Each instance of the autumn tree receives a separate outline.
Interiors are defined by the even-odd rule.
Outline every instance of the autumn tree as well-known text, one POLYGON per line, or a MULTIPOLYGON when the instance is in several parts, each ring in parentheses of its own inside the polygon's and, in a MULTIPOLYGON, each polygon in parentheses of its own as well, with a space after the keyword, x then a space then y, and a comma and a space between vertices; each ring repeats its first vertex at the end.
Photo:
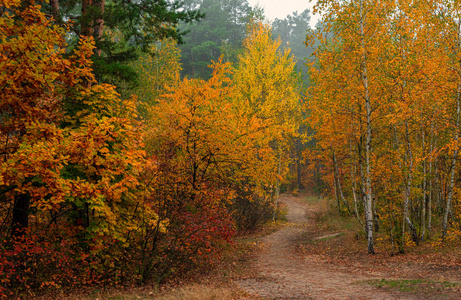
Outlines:
POLYGON ((242 118, 250 121, 249 126, 258 126, 263 123, 265 136, 264 140, 256 142, 255 147, 264 147, 270 144, 273 148, 273 156, 267 163, 273 170, 273 182, 275 186, 275 201, 277 201, 281 182, 285 173, 284 169, 289 162, 286 158, 286 152, 289 139, 297 135, 300 124, 301 109, 300 104, 300 80, 295 71, 295 61, 290 55, 290 50, 286 49, 282 52, 280 48, 281 40, 272 40, 271 27, 261 22, 254 22, 249 25, 248 35, 243 44, 243 53, 239 56, 239 60, 235 71, 234 80, 237 90, 237 94, 234 101, 240 109, 242 118))
MULTIPOLYGON (((0 18, 1 51, 3 55, 0 59, 0 103, 2 114, 1 133, 2 145, 0 170, 2 234, 2 256, 8 261, 2 261, 2 271, 5 278, 1 287, 39 286, 49 277, 39 270, 53 272, 55 280, 68 281, 56 273, 61 269, 57 266, 64 257, 77 263, 92 254, 95 261, 103 242, 109 240, 125 242, 136 221, 136 212, 139 206, 136 196, 140 186, 137 175, 143 165, 144 155, 140 125, 136 118, 136 103, 134 99, 121 101, 113 86, 94 84, 88 88, 88 83, 94 83, 90 58, 94 49, 92 38, 82 40, 71 56, 66 53, 65 28, 52 24, 40 10, 40 5, 30 5, 24 8, 19 1, 2 1, 5 10, 0 18), (75 254, 72 258, 62 252, 64 245, 74 248, 75 253, 87 253, 83 256, 75 254), (38 264, 36 269, 26 268, 33 260, 38 264), (50 247, 43 250, 39 243, 44 243, 50 247), (61 244, 55 242, 60 236, 64 236, 61 244), (54 260, 56 255, 62 255, 61 260, 54 260), (50 251, 46 256, 43 251, 50 251)), ((93 271, 83 268, 87 276, 99 277, 96 265, 93 271)))
POLYGON ((449 123, 447 124, 448 134, 448 142, 447 147, 450 160, 449 174, 447 188, 446 204, 444 210, 442 222, 442 238, 446 239, 448 230, 448 221, 450 212, 453 208, 453 201, 455 193, 455 185, 457 169, 457 165, 459 152, 459 131, 461 108, 461 79, 459 71, 461 67, 459 59, 461 52, 461 23, 460 19, 461 9, 460 3, 456 1, 441 1, 441 8, 439 14, 443 16, 444 32, 442 41, 446 47, 448 59, 445 66, 450 71, 447 84, 449 84, 448 90, 448 105, 447 109, 449 113, 449 123))
POLYGON ((180 80, 180 49, 175 40, 171 39, 167 39, 159 41, 152 45, 150 50, 151 54, 146 53, 140 56, 138 60, 131 62, 130 65, 138 74, 138 85, 133 89, 129 88, 125 89, 127 93, 133 93, 138 97, 140 108, 139 106, 140 113, 145 120, 150 119, 150 110, 156 105, 160 95, 165 94, 167 86, 172 87, 176 85, 180 80))
MULTIPOLYGON (((360 171, 361 187, 365 218, 365 230, 368 241, 368 253, 374 253, 373 224, 374 220, 373 183, 373 176, 372 171, 375 149, 373 142, 373 132, 378 132, 377 117, 372 116, 379 114, 379 109, 383 108, 380 101, 382 97, 378 73, 380 66, 379 56, 386 44, 385 33, 387 24, 385 2, 361 1, 350 1, 336 6, 334 1, 321 1, 317 4, 325 13, 327 21, 335 34, 332 41, 323 40, 324 46, 317 51, 319 67, 312 70, 314 85, 311 92, 315 100, 310 102, 313 128, 330 136, 326 145, 333 154, 333 164, 337 164, 334 148, 341 147, 347 152, 350 144, 357 149, 359 167, 354 167, 354 173, 360 171), (343 136, 341 145, 331 140, 335 134, 343 136), (328 102, 329 111, 322 108, 324 102, 328 102), (355 118, 355 121, 347 118, 355 118), (326 122, 325 117, 330 120, 326 122), (321 122, 316 124, 317 120, 321 122)), ((337 172, 335 172, 335 188, 339 189, 337 172)))
POLYGON ((365 231, 369 239, 374 227, 383 230, 391 253, 404 252, 407 245, 418 244, 433 234, 432 217, 440 218, 442 238, 447 236, 448 218, 452 214, 452 222, 457 222, 451 206, 455 198, 457 152, 459 103, 457 63, 453 60, 456 56, 459 42, 457 32, 457 5, 443 1, 403 1, 349 1, 339 4, 333 1, 320 1, 317 8, 324 12, 328 26, 335 35, 329 39, 324 39, 316 51, 318 63, 313 65, 311 72, 313 83, 308 99, 310 115, 308 121, 315 130, 317 152, 311 152, 328 166, 325 170, 327 180, 335 191, 338 206, 342 205, 360 219, 362 208, 365 216, 365 231), (434 216, 434 211, 443 212, 434 216))
POLYGON ((248 141, 257 136, 245 128, 241 128, 239 116, 232 102, 235 92, 229 76, 230 68, 229 64, 219 62, 213 65, 213 76, 207 81, 196 79, 185 79, 177 85, 169 87, 154 107, 146 144, 148 153, 158 167, 145 175, 152 178, 150 186, 152 193, 148 199, 161 220, 168 223, 166 227, 169 234, 162 236, 158 227, 152 235, 150 254, 163 253, 168 259, 162 263, 161 255, 150 259, 161 266, 160 272, 169 272, 171 268, 189 268, 194 265, 203 266, 215 262, 218 254, 234 233, 229 205, 236 198, 236 188, 248 177, 254 178, 260 174, 255 175, 253 157, 247 153, 254 151, 248 141))

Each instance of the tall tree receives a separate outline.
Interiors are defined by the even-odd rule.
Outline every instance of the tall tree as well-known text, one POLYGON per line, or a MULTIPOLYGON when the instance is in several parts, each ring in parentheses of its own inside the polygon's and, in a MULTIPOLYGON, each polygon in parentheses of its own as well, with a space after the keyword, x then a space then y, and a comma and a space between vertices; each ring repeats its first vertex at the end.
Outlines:
MULTIPOLYGON (((307 74, 308 69, 307 64, 311 58, 313 51, 313 47, 305 47, 305 41, 307 33, 311 31, 309 23, 311 18, 311 13, 308 8, 299 14, 295 11, 292 15, 288 15, 285 19, 275 19, 272 24, 273 37, 281 39, 283 47, 287 47, 291 49, 291 54, 296 57, 296 68, 303 74, 307 74)), ((307 84, 309 80, 305 79, 304 82, 307 84)))
POLYGON ((449 90, 450 94, 451 104, 449 109, 451 113, 449 127, 450 141, 449 145, 451 154, 451 158, 450 171, 448 180, 446 202, 442 223, 442 238, 446 238, 448 229, 448 223, 449 215, 453 208, 453 201, 455 190, 455 181, 459 151, 459 144, 460 132, 459 132, 461 113, 461 75, 460 77, 461 63, 459 59, 461 52, 461 4, 457 1, 441 1, 443 9, 440 14, 443 18, 445 26, 443 37, 444 44, 447 45, 448 54, 450 58, 446 66, 451 70, 452 83, 454 83, 449 90))
POLYGON ((234 77, 234 81, 238 91, 235 100, 241 108, 244 119, 252 122, 264 124, 266 137, 264 143, 273 146, 273 158, 272 167, 274 171, 275 199, 276 205, 281 182, 285 174, 284 170, 290 161, 286 157, 290 139, 298 134, 297 130, 300 124, 301 108, 300 109, 301 85, 300 79, 295 70, 295 60, 290 55, 289 48, 282 51, 280 47, 281 41, 272 39, 271 27, 261 22, 250 23, 248 35, 243 44, 243 51, 239 58, 234 77))
MULTIPOLYGON (((457 209, 453 202, 457 202, 455 177, 459 176, 457 169, 459 113, 459 68, 457 59, 459 50, 459 7, 452 1, 366 1, 358 0, 339 3, 332 1, 320 1, 318 6, 326 12, 327 20, 335 35, 330 39, 324 39, 316 52, 318 62, 311 71, 313 85, 309 94, 310 124, 314 127, 319 155, 327 166, 328 179, 339 195, 342 187, 346 192, 344 196, 345 203, 357 203, 356 192, 361 189, 364 199, 363 206, 368 236, 373 223, 376 228, 383 228, 391 247, 390 253, 403 252, 408 245, 420 243, 431 229, 434 205, 432 199, 436 198, 440 218, 442 238, 448 236, 449 218, 457 223, 457 209), (350 168, 350 173, 341 175, 337 168, 341 166, 350 168), (322 150, 334 153, 332 163, 330 155, 322 154, 322 150)), ((362 209, 358 204, 357 211, 362 209)))
POLYGON ((51 12, 58 24, 68 20, 73 32, 69 37, 76 41, 84 37, 93 37, 95 45, 93 60, 96 79, 101 82, 117 84, 121 81, 127 84, 136 82, 136 73, 128 66, 128 62, 136 59, 140 51, 149 52, 153 43, 170 37, 181 43, 184 32, 180 31, 178 25, 180 21, 188 23, 199 19, 204 16, 197 10, 191 9, 185 9, 183 2, 179 1, 155 0, 145 0, 136 2, 95 0, 67 1, 50 0, 49 5, 44 5, 44 10, 51 12), (116 40, 110 37, 115 33, 119 34, 116 40))
MULTIPOLYGON (((312 110, 312 116, 317 113, 324 114, 329 119, 343 112, 349 114, 358 119, 341 130, 352 130, 350 137, 358 136, 359 143, 354 141, 358 148, 360 167, 360 172, 365 219, 365 229, 368 241, 368 253, 374 253, 373 225, 374 219, 373 184, 373 176, 372 172, 374 153, 373 136, 378 126, 372 123, 378 119, 372 115, 377 115, 381 97, 379 77, 377 75, 380 61, 378 58, 383 48, 374 46, 377 44, 381 45, 387 41, 383 38, 387 21, 385 17, 387 12, 385 3, 380 1, 348 1, 337 5, 336 1, 319 1, 317 5, 324 11, 326 21, 335 34, 333 41, 323 40, 323 44, 317 52, 317 56, 319 60, 319 70, 313 69, 312 73, 317 85, 311 89, 314 99, 310 107, 315 110, 317 106, 321 111, 312 110), (324 101, 330 102, 333 111, 326 111, 321 107, 324 101), (325 70, 334 73, 336 78, 332 77, 323 83, 320 77, 333 75, 326 72, 322 74, 325 70), (354 133, 353 123, 361 130, 354 133), (331 94, 326 86, 331 84, 333 89, 331 94)), ((340 134, 341 125, 331 123, 320 131, 331 130, 329 134, 340 134)), ((343 146, 348 150, 349 144, 345 138, 343 146)), ((318 129, 314 122, 319 116, 314 116, 312 125, 318 129)), ((341 122, 344 117, 332 120, 334 122, 341 122)), ((331 141, 327 144, 329 148, 334 145, 331 141)), ((324 118, 321 122, 325 125, 324 118)))
POLYGON ((181 47, 182 76, 207 79, 211 77, 211 70, 207 67, 212 60, 217 61, 220 56, 224 55, 226 61, 235 62, 237 50, 239 49, 245 36, 246 29, 246 25, 250 18, 252 11, 247 0, 220 0, 218 1, 206 0, 200 1, 193 1, 189 3, 189 7, 199 7, 201 12, 205 13, 205 17, 201 22, 192 24, 184 24, 181 28, 189 33, 184 39, 185 43, 181 47))
POLYGON ((127 89, 127 91, 135 94, 139 98, 140 112, 143 117, 148 119, 151 111, 156 104, 160 95, 166 92, 166 86, 175 86, 180 80, 180 52, 179 47, 176 41, 172 39, 167 39, 159 41, 152 45, 149 51, 153 54, 146 53, 141 55, 139 59, 129 64, 139 75, 138 84, 134 89, 127 89))
POLYGON ((54 26, 35 5, 22 9, 19 2, 5 1, 6 12, 1 15, 0 22, 2 40, 0 48, 3 54, 0 60, 0 104, 3 120, 0 127, 2 145, 0 170, 1 198, 3 203, 1 217, 11 224, 10 230, 12 237, 21 236, 29 227, 29 216, 33 215, 36 222, 31 229, 36 230, 43 224, 59 224, 63 226, 83 226, 82 235, 87 239, 100 234, 120 238, 128 219, 120 217, 134 208, 132 193, 138 184, 135 173, 143 159, 144 153, 135 137, 139 135, 133 98, 122 102, 112 86, 95 84, 90 88, 86 83, 94 81, 89 58, 93 52, 92 38, 82 39, 77 48, 71 56, 66 55, 65 30, 58 26, 54 26))

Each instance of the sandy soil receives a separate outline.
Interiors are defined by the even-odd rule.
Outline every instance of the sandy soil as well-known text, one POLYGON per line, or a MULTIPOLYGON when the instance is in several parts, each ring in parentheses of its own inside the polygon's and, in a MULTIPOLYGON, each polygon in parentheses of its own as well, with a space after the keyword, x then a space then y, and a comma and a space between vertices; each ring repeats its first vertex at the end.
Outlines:
POLYGON ((262 243, 262 250, 251 263, 255 274, 247 278, 241 279, 236 282, 238 286, 252 296, 259 296, 265 299, 431 299, 426 296, 418 296, 385 290, 377 287, 373 287, 363 283, 364 280, 385 278, 386 274, 377 273, 359 274, 349 271, 345 267, 332 265, 331 262, 326 262, 322 256, 313 254, 300 255, 295 249, 300 240, 308 235, 307 226, 314 209, 309 207, 296 198, 290 195, 283 195, 280 200, 287 206, 287 218, 289 222, 288 226, 263 238, 262 243))

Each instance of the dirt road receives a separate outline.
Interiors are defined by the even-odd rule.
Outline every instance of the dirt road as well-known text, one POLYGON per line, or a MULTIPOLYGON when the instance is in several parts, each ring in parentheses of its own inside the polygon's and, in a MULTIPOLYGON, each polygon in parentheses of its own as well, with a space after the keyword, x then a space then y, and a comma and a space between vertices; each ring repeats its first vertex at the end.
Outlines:
POLYGON ((334 269, 326 263, 317 255, 307 255, 301 256, 296 254, 295 247, 304 234, 308 234, 306 226, 310 219, 309 216, 312 212, 308 206, 297 198, 289 195, 283 195, 280 200, 287 206, 287 218, 289 222, 288 226, 263 238, 263 250, 252 263, 257 275, 237 282, 238 286, 251 295, 258 295, 265 299, 401 299, 423 299, 415 296, 393 293, 366 285, 361 281, 369 279, 381 279, 377 276, 363 276, 342 270, 334 269))

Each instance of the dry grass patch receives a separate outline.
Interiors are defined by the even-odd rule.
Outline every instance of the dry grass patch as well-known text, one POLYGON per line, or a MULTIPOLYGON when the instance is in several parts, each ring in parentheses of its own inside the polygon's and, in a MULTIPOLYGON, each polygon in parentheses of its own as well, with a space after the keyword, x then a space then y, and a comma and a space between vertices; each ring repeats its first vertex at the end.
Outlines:
POLYGON ((134 288, 126 290, 120 290, 96 291, 88 295, 84 295, 66 296, 62 295, 53 297, 51 296, 42 299, 58 299, 81 300, 145 300, 149 299, 170 300, 211 300, 215 299, 220 300, 226 300, 241 299, 242 295, 239 291, 230 285, 222 286, 192 283, 183 286, 163 288, 161 292, 158 288, 149 289, 145 287, 141 288, 134 288))
POLYGON ((237 290, 232 288, 228 286, 222 287, 193 284, 195 285, 186 286, 175 289, 170 290, 167 295, 162 295, 154 299, 162 300, 215 300, 229 300, 238 299, 241 295, 237 290))

